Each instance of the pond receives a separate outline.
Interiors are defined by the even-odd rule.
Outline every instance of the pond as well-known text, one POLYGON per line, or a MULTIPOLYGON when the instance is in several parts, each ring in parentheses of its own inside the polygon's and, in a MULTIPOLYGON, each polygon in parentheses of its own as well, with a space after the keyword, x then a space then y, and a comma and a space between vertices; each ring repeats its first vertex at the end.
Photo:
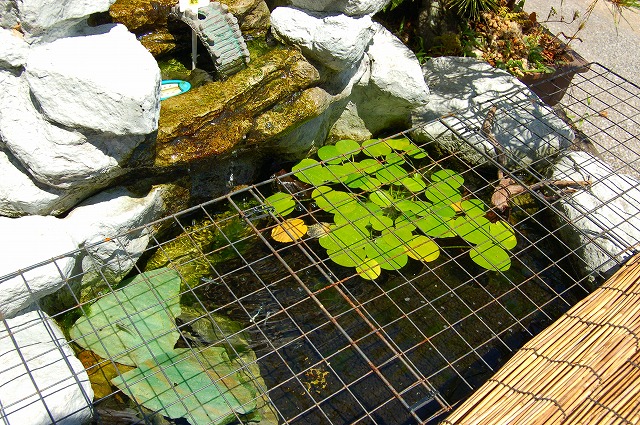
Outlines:
MULTIPOLYGON (((406 424, 437 421, 451 408, 490 377, 521 345, 587 294, 565 263, 569 254, 548 226, 545 210, 524 193, 503 217, 492 212, 489 205, 496 172, 486 164, 471 167, 452 154, 439 156, 429 143, 417 147, 404 133, 387 140, 336 144, 352 150, 318 152, 322 161, 305 160, 293 167, 294 171, 232 193, 153 225, 165 229, 140 259, 133 278, 143 271, 149 281, 154 275, 179 276, 175 292, 160 290, 168 299, 154 302, 172 319, 148 335, 139 329, 152 326, 133 320, 131 312, 100 326, 116 335, 133 334, 132 325, 139 337, 122 349, 131 355, 141 348, 153 353, 152 370, 168 376, 183 360, 182 353, 197 358, 219 392, 210 397, 220 408, 201 417, 190 403, 212 385, 201 386, 187 394, 168 388, 169 401, 155 404, 136 393, 135 386, 150 379, 138 371, 151 360, 131 361, 128 371, 118 370, 97 402, 97 413, 106 418, 125 411, 128 423, 150 422, 155 410, 173 423, 227 423, 240 422, 319 424, 367 423, 406 424), (134 379, 124 386, 122 376, 133 373, 134 379), (277 233, 286 235, 290 242, 273 240, 277 233), (161 348, 154 348, 165 335, 171 337, 161 348), (222 360, 211 361, 211 347, 222 360), (173 353, 164 364, 163 350, 173 353), (366 164, 376 169, 359 173, 366 164), (356 169, 362 181, 354 184, 356 169)), ((86 299, 85 318, 97 313, 98 286, 86 299)), ((78 308, 67 314, 67 327, 81 315, 78 308)), ((111 363, 102 360, 86 363, 96 371, 111 363)), ((94 350, 76 333, 77 348, 94 350)), ((122 293, 126 289, 109 290, 123 306, 122 293)), ((118 364, 125 357, 105 353, 118 364)))

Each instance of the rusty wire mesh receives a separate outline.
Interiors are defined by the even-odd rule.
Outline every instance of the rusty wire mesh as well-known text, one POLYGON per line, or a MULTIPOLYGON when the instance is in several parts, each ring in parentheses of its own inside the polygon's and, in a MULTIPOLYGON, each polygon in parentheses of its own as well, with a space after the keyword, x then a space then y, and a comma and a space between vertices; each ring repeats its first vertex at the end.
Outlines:
MULTIPOLYGON (((558 204, 567 201, 567 192, 550 184, 534 191, 530 186, 548 179, 547 168, 555 159, 543 156, 537 163, 508 167, 474 141, 488 138, 481 128, 492 105, 500 116, 528 107, 536 100, 516 97, 499 99, 438 121, 438 129, 465 143, 483 159, 472 165, 456 150, 444 152, 437 141, 441 131, 417 142, 412 130, 393 136, 412 139, 428 156, 410 163, 410 173, 428 181, 439 170, 455 168, 465 180, 460 193, 467 199, 481 199, 487 206, 498 181, 497 170, 527 189, 500 214, 488 211, 487 216, 509 220, 518 242, 510 252, 511 268, 495 271, 477 266, 459 242, 441 245, 439 258, 426 262, 410 259, 405 267, 384 271, 374 280, 363 279, 354 268, 337 266, 318 242, 318 236, 306 234, 292 243, 275 242, 270 233, 285 220, 264 202, 277 189, 292 194, 299 202, 294 215, 309 225, 318 224, 324 216, 315 203, 304 201, 312 191, 287 174, 256 184, 105 241, 120 249, 120 257, 106 264, 94 254, 99 245, 84 247, 76 253, 83 258, 84 271, 65 280, 62 290, 39 304, 64 329, 97 308, 97 301, 111 296, 125 315, 111 323, 88 323, 90 330, 67 341, 59 340, 55 351, 72 349, 82 360, 91 379, 104 384, 91 404, 95 423, 155 423, 161 415, 170 423, 224 423, 247 422, 301 424, 396 424, 435 423, 493 374, 518 348, 591 291, 601 278, 600 273, 582 274, 582 245, 570 245, 562 232, 573 225, 558 204), (120 286, 120 275, 136 276, 152 269, 167 281, 177 272, 181 282, 179 292, 166 301, 149 276, 136 282, 156 300, 137 312, 120 286), (128 398, 126 393, 148 377, 121 378, 132 371, 119 361, 142 350, 152 365, 148 375, 171 385, 155 394, 156 405, 128 398), (103 343, 104 357, 98 357, 77 344, 90 336, 136 334, 139 342, 123 351, 103 343), (137 318, 147 310, 168 317, 171 324, 147 334, 137 318), (175 375, 179 364, 189 361, 209 379, 202 385, 191 385, 193 376, 175 375), (161 358, 154 344, 172 334, 182 356, 161 358), (142 256, 129 252, 126 242, 132 233, 151 238, 142 256), (215 346, 218 362, 227 366, 221 373, 207 351, 215 346), (91 280, 91 287, 80 290, 82 279, 91 280), (121 264, 135 264, 132 270, 118 270, 121 264), (112 385, 119 378, 124 392, 112 385), (216 405, 216 409, 202 411, 205 405, 216 405), (173 255, 177 245, 183 254, 173 255)), ((564 145, 563 150, 598 150, 614 172, 637 173, 640 138, 640 89, 595 63, 587 72, 576 74, 561 103, 541 113, 558 115, 570 123, 577 138, 564 145)), ((34 370, 24 370, 38 390, 29 398, 0 406, 0 416, 7 422, 12 412, 29 408, 29 403, 50 404, 49 397, 58 387, 39 388, 34 370)), ((592 232, 584 235, 614 266, 636 249, 603 223, 595 223, 613 238, 620 252, 610 252, 592 232)), ((510 132, 515 145, 528 124, 502 129, 496 120, 493 133, 510 132)), ((30 323, 11 329, 6 319, 0 337, 14 339, 17 332, 29 332, 30 323)), ((2 279, 22 276, 29 286, 28 269, 2 279)), ((61 376, 61 385, 75 385, 78 381, 61 376)), ((582 210, 585 218, 597 220, 591 210, 582 210)), ((2 372, 20 365, 1 364, 2 372)), ((69 365, 70 377, 79 376, 69 365)))

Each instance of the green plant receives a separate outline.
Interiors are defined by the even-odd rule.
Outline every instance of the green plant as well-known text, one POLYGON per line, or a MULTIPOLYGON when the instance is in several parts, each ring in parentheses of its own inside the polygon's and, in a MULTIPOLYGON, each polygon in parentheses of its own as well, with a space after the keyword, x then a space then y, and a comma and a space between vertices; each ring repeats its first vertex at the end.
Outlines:
POLYGON ((237 415, 249 415, 257 408, 256 391, 248 377, 243 375, 241 365, 230 359, 225 348, 216 346, 194 349, 174 348, 180 336, 174 319, 181 314, 180 297, 181 278, 177 271, 167 268, 161 268, 124 280, 121 288, 106 295, 84 309, 85 315, 80 317, 70 329, 70 334, 76 343, 106 359, 135 368, 111 379, 112 383, 139 404, 173 419, 184 418, 193 425, 215 424, 222 425, 237 421, 237 415))
POLYGON ((457 15, 462 18, 477 19, 483 11, 495 11, 499 5, 499 0, 449 0, 447 3, 447 7, 453 11, 457 15))
MULTIPOLYGON (((426 158, 426 152, 406 138, 384 140, 372 139, 359 144, 352 140, 342 140, 333 145, 321 147, 318 152, 319 161, 310 158, 304 159, 292 168, 295 178, 313 186, 311 197, 319 210, 316 215, 323 214, 333 216, 327 232, 319 238, 319 243, 333 262, 345 267, 355 267, 357 274, 366 279, 376 279, 383 270, 398 270, 406 265, 409 258, 426 262, 434 261, 439 257, 441 248, 436 240, 457 237, 465 244, 456 247, 468 249, 472 260, 482 267, 491 270, 507 270, 511 263, 508 250, 514 248, 517 242, 514 231, 509 224, 503 221, 492 223, 485 217, 487 208, 481 199, 466 199, 461 192, 464 182, 463 176, 449 169, 417 168, 417 163, 426 158)), ((278 192, 265 200, 279 215, 286 216, 292 211, 290 202, 294 199, 291 195, 278 192)), ((291 235, 293 240, 302 235, 291 235)))

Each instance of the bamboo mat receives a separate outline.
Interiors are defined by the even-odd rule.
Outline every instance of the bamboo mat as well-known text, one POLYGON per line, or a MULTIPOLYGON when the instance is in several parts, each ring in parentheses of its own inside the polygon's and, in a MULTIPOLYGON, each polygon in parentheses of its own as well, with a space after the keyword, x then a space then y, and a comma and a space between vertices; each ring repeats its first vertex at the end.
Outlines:
POLYGON ((615 274, 600 287, 525 345, 486 383, 452 413, 442 424, 639 424, 640 418, 640 253, 632 258, 615 274))

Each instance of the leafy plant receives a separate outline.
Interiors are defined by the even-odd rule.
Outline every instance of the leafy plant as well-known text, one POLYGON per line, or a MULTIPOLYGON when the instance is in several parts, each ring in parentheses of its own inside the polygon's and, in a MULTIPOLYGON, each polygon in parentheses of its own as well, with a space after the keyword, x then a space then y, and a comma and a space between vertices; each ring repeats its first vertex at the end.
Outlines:
POLYGON ((486 11, 493 11, 497 9, 499 5, 499 0, 449 0, 447 3, 448 8, 452 10, 460 17, 474 19, 478 18, 481 12, 486 11))
POLYGON ((124 280, 121 288, 99 299, 85 309, 85 315, 79 318, 70 330, 70 334, 76 343, 104 358, 136 368, 113 378, 111 382, 138 403, 172 419, 185 418, 193 425, 210 424, 223 425, 235 421, 238 415, 248 415, 257 408, 256 391, 249 379, 240 372, 243 366, 229 359, 224 347, 209 347, 199 350, 174 348, 180 334, 176 327, 175 318, 181 314, 179 299, 181 279, 177 271, 167 268, 161 268, 124 280))
MULTIPOLYGON (((385 270, 398 270, 407 264, 409 258, 426 262, 434 261, 439 257, 441 248, 434 239, 458 237, 467 243, 471 259, 479 265, 490 270, 507 270, 511 263, 508 250, 514 248, 517 242, 513 229, 504 220, 493 223, 485 218, 486 206, 480 199, 466 199, 461 192, 464 182, 462 175, 450 169, 430 170, 423 175, 413 163, 427 157, 426 152, 406 138, 384 140, 372 139, 359 144, 352 141, 340 141, 334 146, 326 146, 317 151, 321 162, 310 158, 304 159, 291 168, 296 178, 315 187, 310 196, 321 211, 333 216, 333 221, 318 242, 333 262, 345 267, 355 267, 357 273, 365 279, 375 279, 385 270)), ((294 199, 290 194, 277 193, 266 199, 283 217, 293 210, 288 203, 294 199)), ((302 219, 294 223, 290 219, 272 230, 280 235, 282 227, 288 235, 296 234, 295 228, 302 226, 302 219)))

